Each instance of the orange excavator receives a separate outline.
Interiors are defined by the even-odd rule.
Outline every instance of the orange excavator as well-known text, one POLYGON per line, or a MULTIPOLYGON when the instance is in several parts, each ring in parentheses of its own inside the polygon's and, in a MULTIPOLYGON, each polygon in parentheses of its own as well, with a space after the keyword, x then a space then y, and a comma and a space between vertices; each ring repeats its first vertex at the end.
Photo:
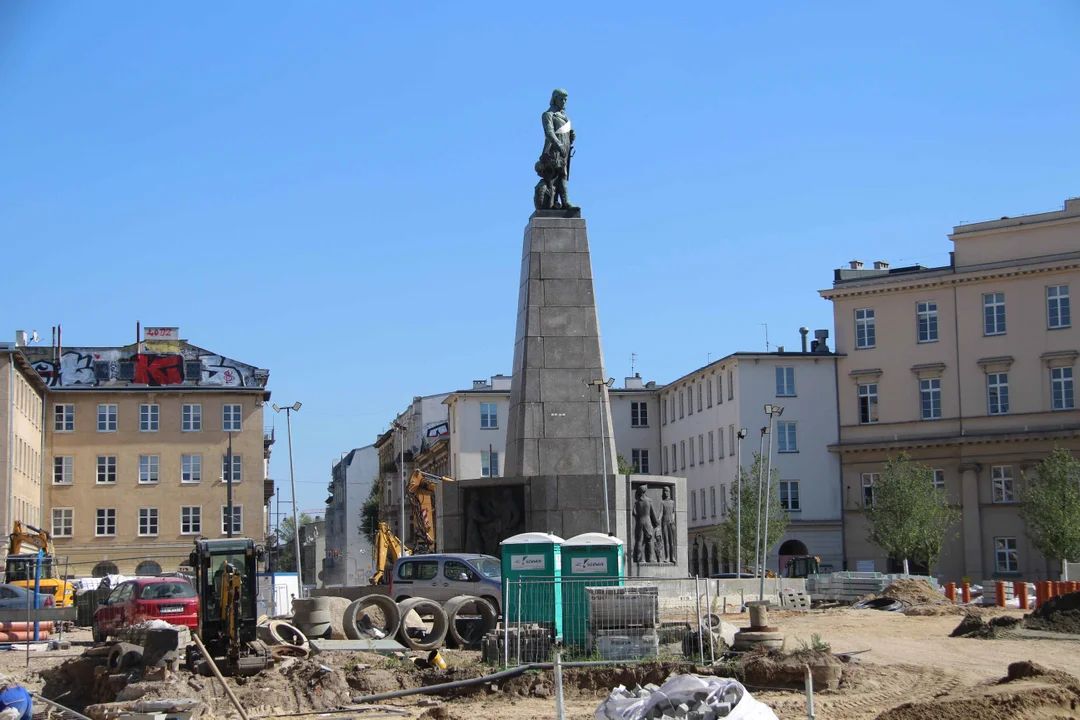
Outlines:
POLYGON ((391 532, 387 523, 381 521, 376 534, 374 552, 377 570, 371 579, 371 584, 380 584, 389 573, 398 557, 411 554, 429 554, 436 551, 436 543, 434 519, 434 501, 437 482, 456 482, 453 478, 431 474, 415 469, 406 484, 405 495, 411 507, 415 540, 411 551, 391 532))
POLYGON ((53 595, 55 607, 60 608, 72 606, 74 602, 74 587, 59 576, 52 541, 49 533, 33 526, 25 525, 16 520, 9 538, 8 553, 5 565, 5 583, 27 588, 34 588, 38 550, 43 552, 38 580, 41 593, 53 595))

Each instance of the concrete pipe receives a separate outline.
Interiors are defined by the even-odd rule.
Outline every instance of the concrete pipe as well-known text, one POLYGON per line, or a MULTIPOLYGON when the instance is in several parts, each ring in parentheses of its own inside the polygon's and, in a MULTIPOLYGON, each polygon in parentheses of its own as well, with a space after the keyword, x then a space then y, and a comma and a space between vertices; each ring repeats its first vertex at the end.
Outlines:
POLYGON ((299 629, 307 638, 328 638, 331 634, 330 598, 320 597, 316 598, 295 599, 292 601, 293 615, 293 625, 299 629))
POLYGON ((447 616, 443 609, 437 602, 424 598, 410 598, 399 604, 401 619, 398 635, 399 642, 414 650, 427 651, 437 649, 442 646, 446 636, 448 628, 447 616), (410 623, 409 615, 414 612, 421 618, 426 615, 431 616, 431 626, 430 630, 424 625, 423 630, 409 627, 410 623), (410 633, 410 629, 421 636, 415 637, 410 633))
POLYGON ((135 666, 141 663, 143 652, 142 647, 134 644, 120 642, 115 644, 111 649, 107 659, 107 667, 111 670, 124 670, 135 666))
POLYGON ((257 632, 258 638, 268 645, 289 645, 295 647, 307 647, 307 638, 298 628, 286 622, 278 620, 271 620, 267 625, 259 626, 257 632))
POLYGON ((343 627, 346 637, 353 640, 387 637, 391 637, 398 632, 402 617, 398 604, 387 596, 374 594, 365 596, 353 602, 346 608, 343 619, 343 627))
POLYGON ((447 624, 448 640, 458 647, 464 649, 474 649, 478 647, 481 640, 488 632, 494 629, 497 623, 497 612, 487 601, 475 596, 461 595, 452 598, 444 604, 443 608, 447 616, 447 624))

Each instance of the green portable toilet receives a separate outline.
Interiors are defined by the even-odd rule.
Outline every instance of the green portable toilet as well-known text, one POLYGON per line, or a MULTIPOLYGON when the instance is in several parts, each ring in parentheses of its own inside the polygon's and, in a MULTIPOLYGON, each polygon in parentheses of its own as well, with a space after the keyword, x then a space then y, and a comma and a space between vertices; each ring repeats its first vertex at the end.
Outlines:
POLYGON ((623 586, 625 581, 624 560, 624 547, 621 539, 599 532, 582 533, 564 541, 562 547, 563 576, 562 593, 564 640, 566 645, 585 649, 587 642, 589 609, 586 587, 623 586))
POLYGON ((562 639, 561 547, 564 540, 554 534, 538 532, 527 532, 508 538, 500 543, 503 589, 504 622, 512 624, 523 623, 536 623, 550 629, 554 639, 562 639))

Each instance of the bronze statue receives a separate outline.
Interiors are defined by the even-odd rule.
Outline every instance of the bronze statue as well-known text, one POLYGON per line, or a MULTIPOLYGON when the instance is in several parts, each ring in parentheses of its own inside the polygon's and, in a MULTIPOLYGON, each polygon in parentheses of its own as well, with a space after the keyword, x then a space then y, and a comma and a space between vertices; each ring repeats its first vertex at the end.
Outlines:
POLYGON ((654 548, 654 534, 659 526, 659 522, 652 501, 646 493, 647 486, 640 486, 637 490, 637 498, 634 505, 634 521, 635 539, 633 551, 633 558, 635 562, 656 562, 657 558, 654 548))
POLYGON ((663 542, 663 560, 672 563, 676 563, 676 503, 671 497, 671 491, 669 487, 664 487, 661 504, 661 518, 660 522, 663 542))
POLYGON ((565 112, 565 108, 568 95, 564 89, 555 89, 552 94, 549 109, 541 115, 545 138, 545 144, 539 159, 535 165, 535 170, 541 179, 534 188, 534 204, 536 209, 577 209, 570 202, 568 195, 568 184, 570 172, 570 160, 574 152, 575 133, 565 112))

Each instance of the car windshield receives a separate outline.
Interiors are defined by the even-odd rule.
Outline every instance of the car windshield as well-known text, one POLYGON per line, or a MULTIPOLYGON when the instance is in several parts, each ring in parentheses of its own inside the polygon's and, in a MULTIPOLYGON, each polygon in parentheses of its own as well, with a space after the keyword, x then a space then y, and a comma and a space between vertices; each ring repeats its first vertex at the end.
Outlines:
MULTIPOLYGON (((21 557, 9 556, 7 560, 5 578, 6 582, 34 581, 37 561, 37 556, 25 556, 21 557)), ((52 558, 43 558, 41 562, 40 579, 56 579, 55 567, 52 558)))
POLYGON ((186 582, 180 581, 171 581, 167 582, 152 583, 143 586, 140 593, 139 598, 145 600, 156 600, 169 599, 192 598, 196 596, 193 587, 186 582))
POLYGON ((479 558, 473 562, 474 566, 487 578, 501 578, 501 566, 499 562, 492 558, 479 558))

